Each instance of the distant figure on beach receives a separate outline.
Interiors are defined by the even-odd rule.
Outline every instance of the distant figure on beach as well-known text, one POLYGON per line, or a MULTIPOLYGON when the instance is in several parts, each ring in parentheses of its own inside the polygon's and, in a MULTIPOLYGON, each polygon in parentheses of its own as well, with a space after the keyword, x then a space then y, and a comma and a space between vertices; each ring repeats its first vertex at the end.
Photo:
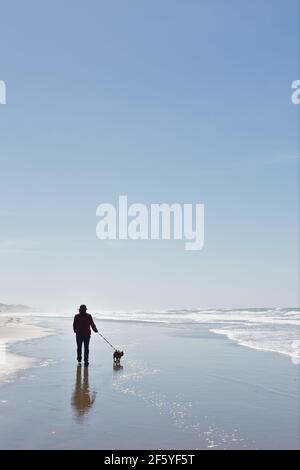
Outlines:
POLYGON ((91 329, 97 333, 98 331, 91 315, 87 313, 87 309, 86 305, 81 305, 79 309, 79 313, 74 317, 73 326, 74 333, 76 334, 77 350, 77 357, 78 365, 81 366, 82 356, 82 346, 84 343, 84 364, 86 368, 89 364, 89 345, 91 333, 91 329))
POLYGON ((96 398, 96 392, 90 391, 88 372, 88 368, 84 368, 83 377, 81 367, 77 368, 75 388, 71 399, 71 404, 74 411, 75 416, 79 422, 82 422, 86 413, 90 410, 96 398))

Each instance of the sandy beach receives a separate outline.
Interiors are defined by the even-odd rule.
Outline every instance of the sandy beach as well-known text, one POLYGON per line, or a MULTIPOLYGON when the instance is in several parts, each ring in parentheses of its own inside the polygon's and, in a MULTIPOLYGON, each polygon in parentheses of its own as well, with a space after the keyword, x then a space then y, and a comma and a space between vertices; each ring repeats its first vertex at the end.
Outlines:
MULTIPOLYGON (((125 350, 121 368, 114 368, 112 362, 112 350, 99 336, 93 335, 91 342, 90 368, 77 367, 71 318, 34 318, 35 339, 10 343, 9 353, 36 361, 14 374, 15 378, 0 385, 0 449, 295 449, 299 447, 299 366, 293 364, 288 356, 244 347, 223 336, 211 333, 205 325, 195 326, 97 320, 98 329, 117 346, 125 350), (55 334, 46 336, 51 329, 55 334)), ((21 326, 14 321, 3 329, 8 340, 13 330, 23 330, 23 339, 29 328, 27 321, 21 326)))
POLYGON ((9 381, 20 371, 37 365, 39 362, 38 358, 32 357, 27 357, 19 354, 17 355, 12 353, 9 348, 11 344, 21 341, 23 342, 47 336, 51 332, 43 328, 33 324, 29 321, 23 318, 16 316, 6 315, 8 316, 1 315, 0 320, 0 383, 9 381))

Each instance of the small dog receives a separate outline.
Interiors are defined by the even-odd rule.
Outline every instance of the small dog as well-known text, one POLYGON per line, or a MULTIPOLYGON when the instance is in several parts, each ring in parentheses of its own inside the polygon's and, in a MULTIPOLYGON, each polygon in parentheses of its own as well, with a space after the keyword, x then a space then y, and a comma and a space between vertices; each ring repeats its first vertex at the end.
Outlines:
POLYGON ((114 364, 118 365, 120 364, 120 360, 121 358, 124 354, 124 352, 123 351, 115 350, 113 354, 113 356, 114 364))

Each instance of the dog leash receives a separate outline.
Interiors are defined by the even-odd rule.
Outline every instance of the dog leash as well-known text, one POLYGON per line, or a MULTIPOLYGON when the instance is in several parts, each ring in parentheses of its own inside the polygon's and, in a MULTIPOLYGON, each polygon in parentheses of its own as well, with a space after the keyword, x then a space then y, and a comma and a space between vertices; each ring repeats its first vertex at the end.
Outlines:
POLYGON ((102 334, 98 332, 99 336, 100 336, 110 345, 113 350, 114 348, 114 351, 117 351, 117 349, 105 338, 102 334))

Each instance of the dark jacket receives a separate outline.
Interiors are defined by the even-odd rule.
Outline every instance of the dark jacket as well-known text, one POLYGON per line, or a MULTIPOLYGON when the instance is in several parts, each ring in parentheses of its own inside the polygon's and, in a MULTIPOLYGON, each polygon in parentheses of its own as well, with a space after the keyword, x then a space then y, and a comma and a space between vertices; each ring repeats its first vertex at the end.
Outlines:
POLYGON ((74 316, 73 327, 74 332, 79 336, 84 337, 89 337, 91 334, 91 328, 92 328, 94 332, 99 332, 98 331, 91 315, 87 313, 80 313, 74 316))

